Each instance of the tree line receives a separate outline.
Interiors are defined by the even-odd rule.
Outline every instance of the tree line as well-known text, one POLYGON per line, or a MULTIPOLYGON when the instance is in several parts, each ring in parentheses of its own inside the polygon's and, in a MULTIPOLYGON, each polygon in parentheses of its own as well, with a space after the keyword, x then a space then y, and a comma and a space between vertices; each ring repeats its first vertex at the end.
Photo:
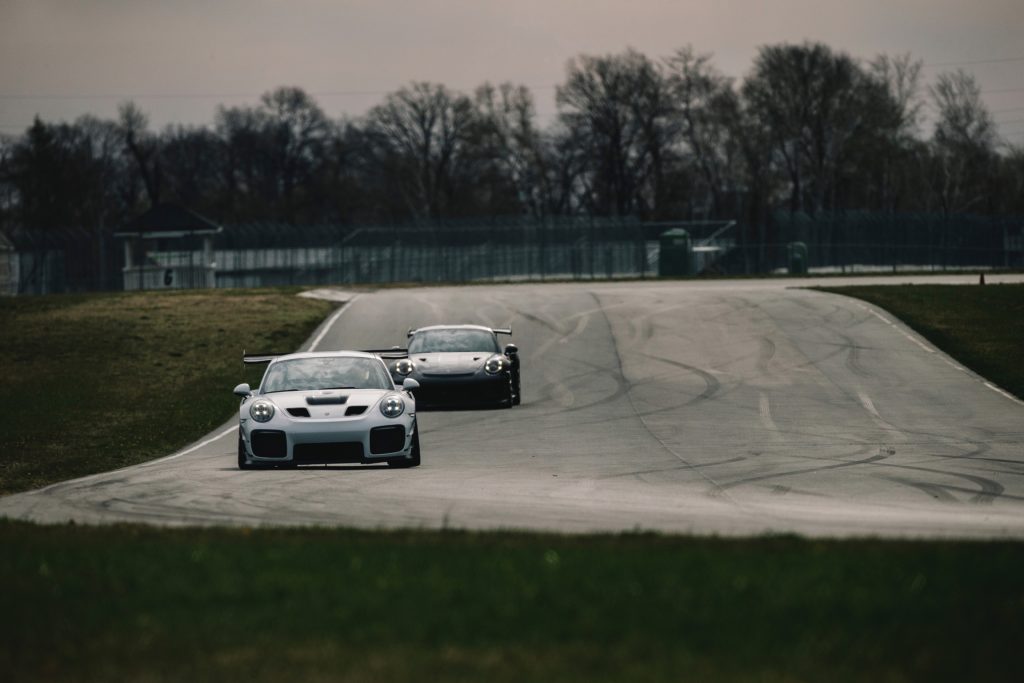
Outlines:
POLYGON ((922 63, 907 55, 862 61, 819 43, 762 46, 748 74, 738 81, 719 72, 709 56, 685 46, 666 58, 652 58, 634 50, 603 56, 582 55, 569 61, 564 82, 556 86, 557 114, 548 125, 540 125, 533 95, 525 85, 486 83, 468 95, 434 83, 413 83, 388 94, 363 117, 332 119, 308 93, 297 87, 280 87, 263 95, 255 106, 218 106, 212 126, 172 126, 151 131, 146 114, 132 101, 121 104, 116 121, 84 116, 71 123, 34 122, 23 134, 0 138, 0 229, 46 230, 70 227, 115 227, 155 203, 171 200, 223 223, 274 221, 295 224, 429 224, 465 217, 526 215, 534 219, 576 215, 661 220, 738 218, 747 225, 761 225, 772 210, 814 213, 859 209, 882 212, 1024 214, 1024 149, 1002 143, 973 76, 960 70, 939 74, 929 87, 922 84, 922 63))

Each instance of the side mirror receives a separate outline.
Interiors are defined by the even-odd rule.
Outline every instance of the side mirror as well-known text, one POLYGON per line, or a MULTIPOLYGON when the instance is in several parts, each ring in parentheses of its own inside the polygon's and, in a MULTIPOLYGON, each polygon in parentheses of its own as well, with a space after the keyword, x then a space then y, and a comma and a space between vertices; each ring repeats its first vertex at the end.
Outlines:
POLYGON ((420 387, 420 383, 416 380, 412 378, 405 378, 402 384, 402 389, 405 391, 412 391, 420 387))
POLYGON ((517 345, 513 344, 507 344, 504 349, 504 355, 510 358, 518 354, 518 349, 517 345))
POLYGON ((252 393, 248 383, 243 383, 238 385, 234 388, 233 393, 238 396, 244 398, 250 397, 252 393))

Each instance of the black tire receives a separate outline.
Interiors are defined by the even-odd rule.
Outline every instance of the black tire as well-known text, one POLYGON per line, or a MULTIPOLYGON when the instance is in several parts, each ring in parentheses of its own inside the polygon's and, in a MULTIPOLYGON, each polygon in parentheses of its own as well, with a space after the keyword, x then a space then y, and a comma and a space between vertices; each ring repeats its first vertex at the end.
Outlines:
POLYGON ((418 434, 418 425, 414 425, 414 433, 412 442, 411 457, 407 458, 394 458, 387 461, 390 467, 399 468, 405 468, 418 467, 421 463, 420 448, 418 434))
POLYGON ((521 389, 519 368, 514 369, 511 405, 521 405, 521 389))
POLYGON ((240 433, 238 441, 238 456, 237 465, 239 470, 248 470, 255 469, 255 466, 249 463, 246 456, 245 445, 240 433))

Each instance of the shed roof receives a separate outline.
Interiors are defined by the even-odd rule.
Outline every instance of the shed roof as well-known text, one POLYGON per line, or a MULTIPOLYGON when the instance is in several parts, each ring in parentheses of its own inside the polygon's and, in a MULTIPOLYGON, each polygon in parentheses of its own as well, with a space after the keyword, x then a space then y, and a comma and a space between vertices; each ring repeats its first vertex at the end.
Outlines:
POLYGON ((177 204, 161 203, 151 208, 125 225, 123 229, 114 234, 119 237, 177 237, 200 234, 215 234, 222 231, 222 227, 210 220, 177 204))

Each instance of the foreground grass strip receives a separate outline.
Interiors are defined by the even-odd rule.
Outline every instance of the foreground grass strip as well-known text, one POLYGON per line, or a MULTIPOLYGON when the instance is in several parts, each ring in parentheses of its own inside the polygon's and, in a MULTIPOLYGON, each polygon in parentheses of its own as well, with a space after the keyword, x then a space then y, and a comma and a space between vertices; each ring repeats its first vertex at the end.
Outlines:
POLYGON ((330 311, 330 303, 295 297, 293 290, 206 290, 202 291, 121 293, 9 298, 0 299, 0 353, 5 371, 0 374, 0 417, 4 437, 0 455, 0 493, 8 493, 144 461, 172 452, 225 421, 238 404, 230 389, 240 381, 258 381, 260 368, 246 374, 240 361, 242 349, 295 350, 330 311))
POLYGON ((1001 284, 982 286, 944 285, 856 286, 822 289, 868 301, 889 311, 941 349, 977 373, 989 379, 1019 397, 1024 397, 1024 284, 1001 284))
POLYGON ((382 533, 322 530, 163 530, 139 527, 44 527, 0 521, 0 577, 5 585, 4 617, 0 622, 0 668, 6 680, 272 681, 277 680, 633 681, 722 680, 806 681, 1019 680, 1019 649, 1024 628, 1024 543, 914 542, 690 539, 639 535, 582 537, 490 533, 382 533))

